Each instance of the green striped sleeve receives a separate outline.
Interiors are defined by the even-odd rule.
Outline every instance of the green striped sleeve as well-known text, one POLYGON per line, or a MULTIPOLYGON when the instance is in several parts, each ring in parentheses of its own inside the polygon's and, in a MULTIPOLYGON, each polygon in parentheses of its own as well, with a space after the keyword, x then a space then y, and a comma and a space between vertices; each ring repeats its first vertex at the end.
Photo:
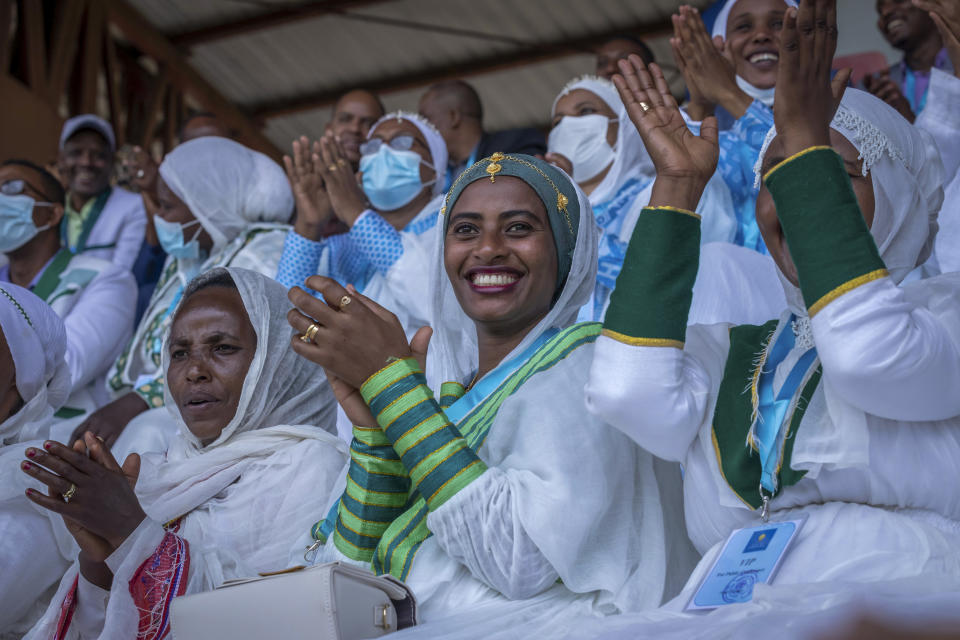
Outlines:
POLYGON ((360 390, 387 439, 409 473, 411 480, 431 511, 436 509, 486 470, 486 466, 469 446, 458 430, 449 421, 428 387, 423 372, 414 358, 394 362, 375 374, 362 385, 360 390))
POLYGON ((850 290, 872 281, 889 275, 863 216, 841 157, 831 147, 813 147, 791 157, 777 165, 766 174, 764 181, 773 198, 793 262, 796 266, 801 290, 811 318, 828 304, 850 290))
POLYGON ((336 508, 336 522, 333 528, 333 541, 336 547, 349 558, 359 561, 367 562, 371 560, 375 549, 387 527, 403 513, 409 496, 410 481, 405 468, 390 442, 379 428, 367 428, 354 426, 354 437, 351 444, 351 463, 348 472, 346 488, 336 508))
POLYGON ((685 333, 699 261, 700 229, 700 217, 695 213, 670 207, 647 207, 640 214, 627 250, 623 267, 617 279, 603 323, 603 335, 630 345, 683 348, 685 333))

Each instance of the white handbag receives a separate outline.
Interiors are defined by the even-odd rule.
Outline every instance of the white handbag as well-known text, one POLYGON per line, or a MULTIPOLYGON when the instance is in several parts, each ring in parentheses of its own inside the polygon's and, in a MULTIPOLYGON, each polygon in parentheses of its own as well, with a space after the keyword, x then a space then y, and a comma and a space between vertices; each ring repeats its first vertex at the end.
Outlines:
POLYGON ((295 640, 358 640, 377 637, 417 624, 416 600, 408 587, 390 575, 376 576, 362 568, 335 562, 304 568, 297 568, 255 578, 230 581, 215 590, 176 598, 172 602, 171 630, 174 640, 197 640, 222 637, 234 640, 258 640, 280 638, 295 640))

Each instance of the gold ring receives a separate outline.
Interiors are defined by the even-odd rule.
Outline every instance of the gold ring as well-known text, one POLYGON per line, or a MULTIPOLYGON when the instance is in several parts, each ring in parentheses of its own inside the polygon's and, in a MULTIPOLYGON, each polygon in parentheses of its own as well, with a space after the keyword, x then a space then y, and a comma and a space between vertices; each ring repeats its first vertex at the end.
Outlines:
POLYGON ((328 166, 328 170, 331 172, 336 171, 338 167, 337 166, 336 164, 331 164, 328 166))
POLYGON ((337 165, 342 167, 346 165, 346 161, 342 158, 338 158, 340 159, 337 159, 337 165))
POLYGON ((341 310, 343 309, 352 302, 352 298, 347 295, 343 295, 345 296, 342 296, 339 303, 339 307, 341 310))
POLYGON ((304 334, 300 336, 300 340, 305 343, 313 343, 313 339, 319 331, 319 326, 313 322, 308 328, 304 334))
POLYGON ((651 109, 651 106, 645 102, 641 101, 640 100, 639 104, 645 114, 647 112, 651 109))
POLYGON ((73 498, 77 491, 77 486, 73 483, 71 483, 70 487, 65 493, 61 494, 64 502, 69 503, 72 498, 73 498))

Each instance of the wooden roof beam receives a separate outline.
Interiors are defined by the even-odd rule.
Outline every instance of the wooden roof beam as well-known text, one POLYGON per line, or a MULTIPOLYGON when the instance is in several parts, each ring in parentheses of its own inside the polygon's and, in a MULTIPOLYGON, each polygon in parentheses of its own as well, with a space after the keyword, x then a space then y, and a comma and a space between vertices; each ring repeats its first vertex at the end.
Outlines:
POLYGON ((342 94, 352 89, 359 87, 381 94, 427 86, 443 80, 481 75, 536 63, 574 54, 590 53, 599 45, 620 34, 629 33, 641 37, 655 37, 672 32, 672 23, 668 20, 654 24, 642 24, 624 25, 609 31, 572 40, 556 41, 529 46, 510 52, 422 70, 406 74, 387 76, 370 80, 359 80, 354 83, 308 94, 253 105, 244 108, 259 120, 279 117, 332 105, 342 94))
POLYGON ((122 31, 125 37, 138 49, 155 60, 164 68, 170 83, 197 100, 202 106, 222 119, 227 126, 237 131, 242 142, 277 159, 283 154, 262 132, 260 126, 228 100, 190 66, 178 49, 140 14, 123 0, 107 0, 107 9, 110 22, 122 31))
POLYGON ((321 3, 311 2, 287 6, 255 15, 217 24, 212 24, 167 36, 173 44, 180 47, 187 47, 281 26, 293 22, 307 20, 375 4, 379 4, 391 0, 330 0, 321 3))

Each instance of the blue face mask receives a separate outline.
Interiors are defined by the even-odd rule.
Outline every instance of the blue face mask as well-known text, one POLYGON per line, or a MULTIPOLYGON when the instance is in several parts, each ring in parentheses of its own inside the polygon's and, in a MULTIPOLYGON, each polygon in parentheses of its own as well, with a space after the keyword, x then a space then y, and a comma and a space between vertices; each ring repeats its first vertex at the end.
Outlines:
POLYGON ((154 216, 154 223, 160 245, 167 254, 181 260, 196 260, 200 254, 200 248, 197 238, 201 230, 199 228, 189 242, 184 241, 184 229, 199 223, 199 219, 183 224, 167 221, 158 216, 154 216))
POLYGON ((34 225, 32 212, 35 206, 53 206, 53 203, 43 202, 37 202, 32 198, 24 194, 12 195, 0 193, 0 253, 7 253, 20 248, 36 236, 40 232, 50 228, 50 224, 39 228, 34 225))
POLYGON ((434 182, 422 183, 420 177, 421 156, 417 152, 396 150, 384 144, 376 153, 362 156, 359 168, 363 175, 362 180, 363 190, 373 207, 380 211, 393 211, 407 205, 421 192, 424 187, 434 182))

